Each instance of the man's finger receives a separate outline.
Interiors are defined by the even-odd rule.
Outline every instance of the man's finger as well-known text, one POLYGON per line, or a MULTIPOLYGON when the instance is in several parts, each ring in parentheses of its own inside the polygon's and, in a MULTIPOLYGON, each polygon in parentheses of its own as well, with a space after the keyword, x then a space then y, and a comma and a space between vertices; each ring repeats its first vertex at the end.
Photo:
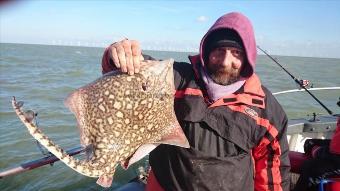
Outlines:
POLYGON ((135 74, 134 73, 134 67, 132 57, 132 50, 130 41, 126 40, 124 40, 123 43, 123 47, 125 52, 125 56, 126 62, 127 72, 131 75, 135 74))
POLYGON ((139 73, 140 67, 140 61, 141 51, 138 41, 132 40, 131 42, 132 52, 133 62, 135 73, 139 73))
POLYGON ((118 56, 117 52, 116 47, 111 47, 111 52, 110 50, 111 54, 111 57, 114 63, 117 68, 120 68, 120 65, 118 56))
POLYGON ((133 60, 134 69, 135 73, 139 73, 140 67, 140 63, 139 56, 133 56, 132 62, 133 60))
POLYGON ((126 59, 124 48, 122 46, 118 46, 117 49, 117 54, 119 59, 120 67, 122 71, 123 72, 127 72, 126 59))
POLYGON ((144 61, 144 56, 141 54, 139 57, 140 61, 144 61))
POLYGON ((131 39, 132 54, 134 56, 139 56, 141 53, 140 45, 139 45, 138 41, 132 40, 131 39))

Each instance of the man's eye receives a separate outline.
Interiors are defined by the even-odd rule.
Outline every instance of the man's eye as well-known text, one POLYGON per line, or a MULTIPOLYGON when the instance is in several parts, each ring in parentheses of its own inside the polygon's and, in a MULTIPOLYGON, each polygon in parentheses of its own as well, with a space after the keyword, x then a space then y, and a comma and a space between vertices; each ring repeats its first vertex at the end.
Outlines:
POLYGON ((242 51, 238 50, 232 50, 231 53, 235 56, 240 57, 242 53, 242 51))

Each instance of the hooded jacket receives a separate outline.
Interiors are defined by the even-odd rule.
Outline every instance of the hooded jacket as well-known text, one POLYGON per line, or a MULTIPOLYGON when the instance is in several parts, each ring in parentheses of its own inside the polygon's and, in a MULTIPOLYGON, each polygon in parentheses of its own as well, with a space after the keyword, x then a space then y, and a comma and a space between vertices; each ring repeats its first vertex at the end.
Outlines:
MULTIPOLYGON (((149 160, 152 169, 147 186, 147 191, 168 190, 200 191, 205 190, 237 191, 258 190, 289 190, 289 173, 288 144, 286 136, 287 124, 287 118, 282 108, 269 91, 261 85, 260 80, 254 72, 257 53, 253 30, 250 21, 240 13, 230 13, 220 17, 203 38, 201 42, 199 55, 189 57, 191 64, 185 63, 174 63, 174 71, 176 91, 175 98, 175 110, 177 118, 189 142, 191 147, 187 149, 169 145, 160 145, 150 153, 149 160), (206 40, 215 30, 232 29, 238 33, 242 40, 246 54, 245 66, 242 70, 242 74, 246 77, 246 81, 242 87, 232 94, 224 96, 211 104, 199 69, 204 66, 205 46, 206 40)), ((106 50, 103 57, 103 73, 108 72, 112 65, 108 59, 106 50)))
POLYGON ((204 36, 201 41, 200 46, 200 55, 199 53, 200 60, 203 66, 205 65, 204 58, 208 56, 208 52, 205 50, 206 46, 205 46, 208 40, 210 35, 216 31, 226 29, 231 29, 237 32, 240 37, 242 41, 245 52, 246 57, 245 66, 243 69, 242 74, 245 77, 249 77, 253 73, 255 66, 256 62, 257 52, 255 38, 253 28, 251 23, 249 19, 243 15, 234 11, 233 13, 226 14, 220 17, 212 26, 204 36))

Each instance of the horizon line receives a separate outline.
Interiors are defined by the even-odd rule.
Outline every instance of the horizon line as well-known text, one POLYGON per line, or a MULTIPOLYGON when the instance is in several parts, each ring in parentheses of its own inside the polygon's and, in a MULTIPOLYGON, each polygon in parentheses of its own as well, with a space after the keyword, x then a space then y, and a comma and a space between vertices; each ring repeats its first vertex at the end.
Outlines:
MULTIPOLYGON (((69 47, 73 47, 92 48, 101 48, 105 49, 107 47, 105 46, 96 46, 76 45, 58 44, 32 43, 28 43, 10 42, 1 42, 0 40, 0 44, 12 44, 29 45, 33 45, 50 46, 69 47)), ((311 58, 330 59, 340 59, 340 57, 329 57, 305 56, 287 55, 283 55, 271 54, 271 56, 291 57, 307 58, 311 58)), ((146 49, 148 48, 142 50, 148 51, 152 51, 167 52, 172 52, 187 53, 191 53, 198 54, 198 51, 190 51, 174 50, 150 49, 146 49)), ((258 52, 257 55, 260 56, 266 56, 266 55, 260 52, 258 52)))

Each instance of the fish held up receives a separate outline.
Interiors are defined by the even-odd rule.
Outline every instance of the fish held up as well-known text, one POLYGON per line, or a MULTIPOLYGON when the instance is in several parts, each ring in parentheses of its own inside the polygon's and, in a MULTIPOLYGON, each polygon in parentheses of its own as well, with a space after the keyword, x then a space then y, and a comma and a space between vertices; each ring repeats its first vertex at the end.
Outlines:
POLYGON ((45 135, 41 131, 31 120, 26 118, 25 112, 21 111, 22 104, 13 99, 12 104, 18 116, 28 129, 31 135, 53 154, 72 169, 86 176, 93 177, 99 177, 97 183, 103 187, 107 187, 111 186, 116 167, 121 164, 123 168, 127 168, 132 164, 140 160, 160 144, 168 144, 185 148, 189 148, 190 146, 176 118, 174 111, 174 92, 173 59, 161 61, 146 61, 142 63, 141 69, 140 73, 131 76, 119 71, 114 71, 103 76, 93 82, 78 89, 71 93, 65 100, 65 104, 74 113, 78 123, 81 143, 86 149, 86 160, 79 160, 69 155, 45 135))

